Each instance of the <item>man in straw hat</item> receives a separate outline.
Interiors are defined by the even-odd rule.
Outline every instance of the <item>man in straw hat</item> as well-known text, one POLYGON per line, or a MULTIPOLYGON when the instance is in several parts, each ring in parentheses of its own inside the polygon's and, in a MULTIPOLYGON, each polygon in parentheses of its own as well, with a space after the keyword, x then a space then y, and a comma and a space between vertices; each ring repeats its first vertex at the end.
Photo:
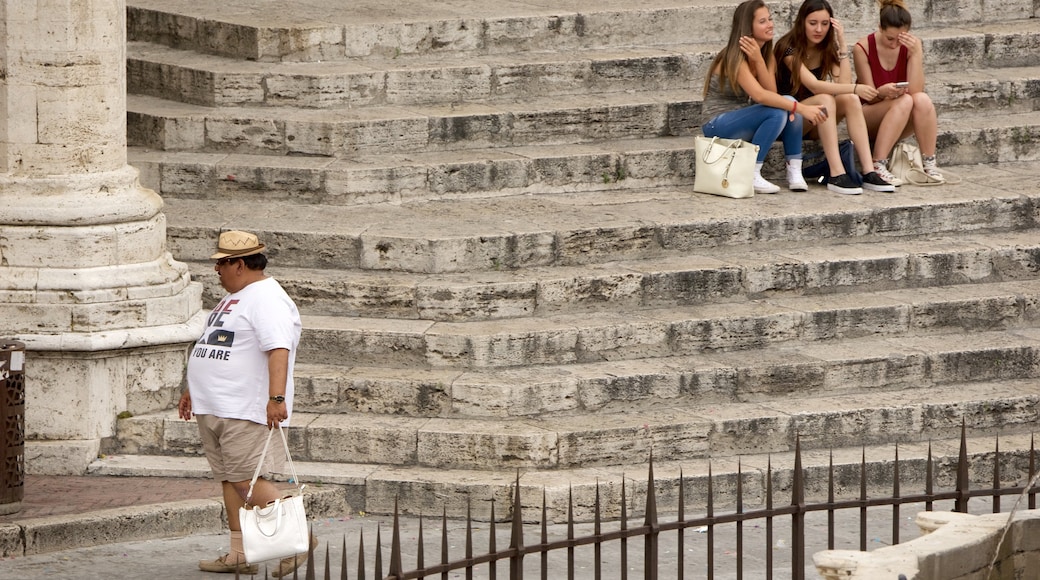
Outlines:
MULTIPOLYGON (((188 362, 187 385, 178 405, 179 416, 187 421, 196 416, 204 449, 215 479, 222 482, 223 497, 231 532, 230 551, 217 559, 200 561, 200 570, 226 573, 255 574, 259 566, 247 562, 243 553, 242 534, 238 517, 270 429, 288 423, 293 403, 293 368, 302 326, 298 308, 276 280, 265 274, 267 259, 263 252, 265 247, 254 234, 241 231, 228 231, 220 234, 216 253, 211 256, 221 285, 228 293, 210 313, 205 331, 193 348, 188 362)), ((262 506, 283 495, 270 480, 260 477, 255 484, 251 505, 262 506)), ((304 553, 299 556, 283 559, 274 575, 280 577, 294 571, 308 555, 304 553)), ((269 452, 265 472, 269 471, 279 454, 269 452)), ((312 548, 317 540, 311 537, 312 548)))

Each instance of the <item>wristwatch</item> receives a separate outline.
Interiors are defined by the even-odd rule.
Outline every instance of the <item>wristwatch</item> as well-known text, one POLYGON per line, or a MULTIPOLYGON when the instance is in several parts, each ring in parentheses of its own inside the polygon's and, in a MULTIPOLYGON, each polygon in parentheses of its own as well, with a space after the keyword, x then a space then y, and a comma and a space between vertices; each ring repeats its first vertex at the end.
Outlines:
POLYGON ((282 403, 285 401, 285 397, 281 395, 277 395, 279 396, 273 396, 269 397, 270 401, 273 401, 278 403, 282 403))

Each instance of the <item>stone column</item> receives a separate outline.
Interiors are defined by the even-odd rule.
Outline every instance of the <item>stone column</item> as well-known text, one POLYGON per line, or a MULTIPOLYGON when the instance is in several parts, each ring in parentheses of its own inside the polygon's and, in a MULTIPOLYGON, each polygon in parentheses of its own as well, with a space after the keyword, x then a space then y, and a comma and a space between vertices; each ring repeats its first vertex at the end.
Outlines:
POLYGON ((0 0, 0 181, 0 335, 26 342, 26 470, 30 473, 81 473, 97 455, 103 438, 113 435, 119 413, 139 414, 168 408, 179 394, 188 345, 202 332, 201 287, 190 281, 186 266, 173 260, 166 248, 166 230, 161 197, 139 184, 137 170, 127 165, 126 146, 125 0, 0 0))

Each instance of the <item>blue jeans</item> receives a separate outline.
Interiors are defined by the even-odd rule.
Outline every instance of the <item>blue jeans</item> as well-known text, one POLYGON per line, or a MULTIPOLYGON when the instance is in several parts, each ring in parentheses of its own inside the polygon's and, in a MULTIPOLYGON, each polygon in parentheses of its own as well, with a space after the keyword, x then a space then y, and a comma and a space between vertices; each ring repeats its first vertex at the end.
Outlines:
POLYGON ((759 104, 755 104, 743 108, 719 114, 703 125, 702 130, 706 137, 718 137, 730 139, 741 139, 759 146, 757 162, 763 163, 772 144, 779 137, 782 142, 786 159, 798 159, 802 157, 802 116, 796 114, 793 121, 789 121, 790 113, 784 110, 759 104))

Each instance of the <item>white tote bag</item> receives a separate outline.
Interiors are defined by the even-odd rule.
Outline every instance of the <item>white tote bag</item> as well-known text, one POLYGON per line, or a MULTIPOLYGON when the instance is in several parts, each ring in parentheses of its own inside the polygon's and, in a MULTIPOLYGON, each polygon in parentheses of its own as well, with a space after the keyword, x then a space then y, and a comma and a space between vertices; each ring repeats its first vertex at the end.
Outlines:
POLYGON ((246 506, 239 509, 239 519, 242 532, 243 548, 248 563, 256 563, 267 560, 284 558, 307 552, 310 546, 310 537, 304 507, 302 492, 304 486, 300 484, 291 457, 284 432, 279 424, 278 430, 283 444, 293 480, 298 487, 294 494, 274 500, 265 506, 249 506, 255 484, 262 468, 274 429, 270 430, 264 449, 251 482, 246 499, 246 506))
POLYGON ((754 196, 753 180, 758 151, 758 146, 742 140, 734 140, 712 137, 696 136, 695 145, 696 158, 694 191, 734 198, 749 198, 754 196))

